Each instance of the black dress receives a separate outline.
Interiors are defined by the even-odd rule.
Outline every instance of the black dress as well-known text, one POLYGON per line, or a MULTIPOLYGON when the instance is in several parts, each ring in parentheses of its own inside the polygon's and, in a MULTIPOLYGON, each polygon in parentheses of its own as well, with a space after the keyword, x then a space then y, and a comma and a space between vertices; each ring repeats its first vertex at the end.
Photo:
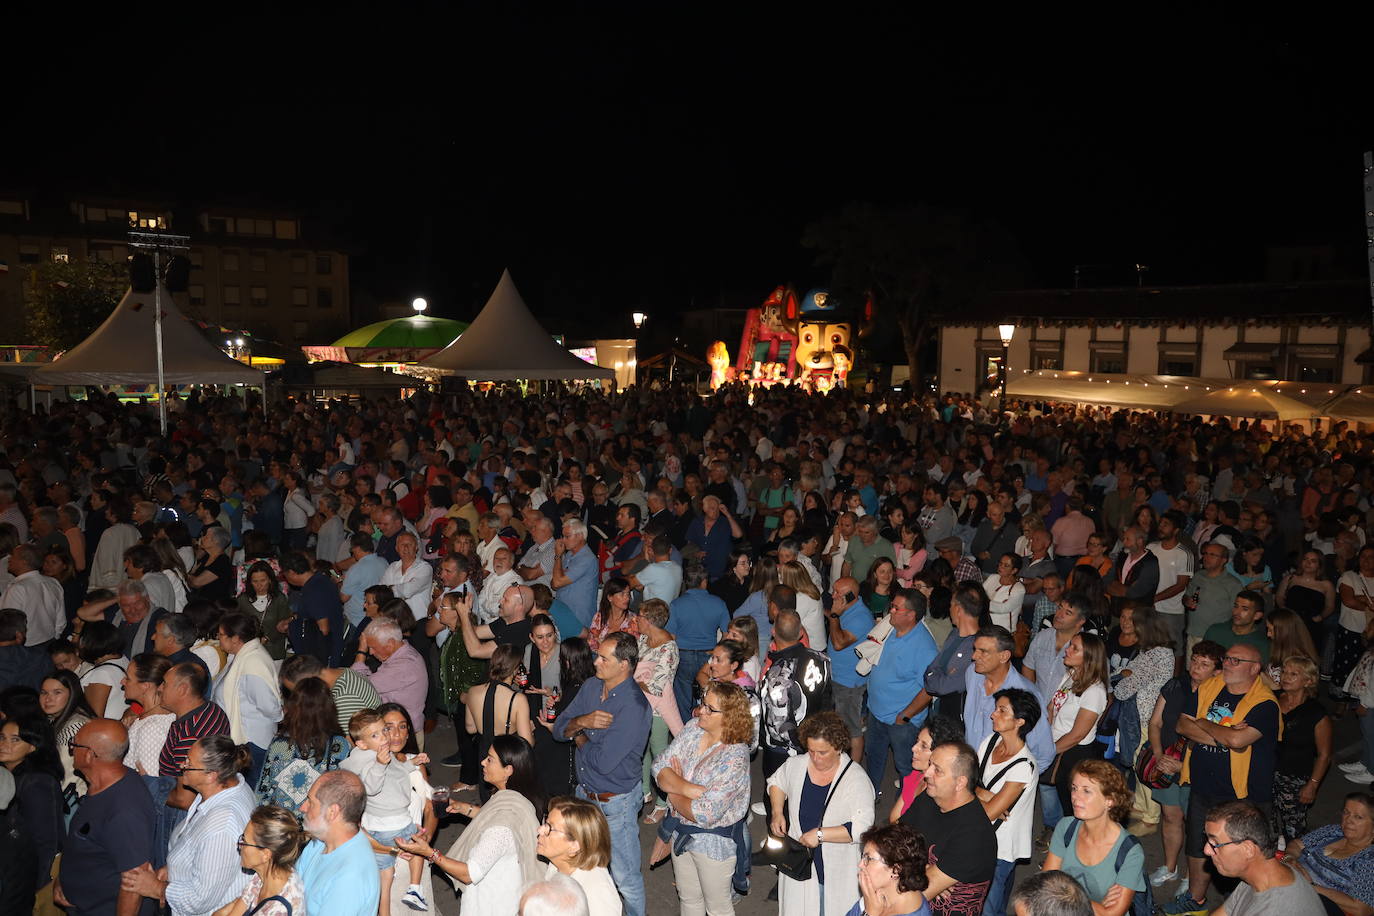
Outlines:
MULTIPOLYGON (((561 742, 555 740, 550 729, 535 723, 533 730, 535 738, 534 753, 536 767, 545 791, 550 798, 571 795, 576 784, 575 757, 575 742, 561 742)), ((560 715, 572 701, 577 692, 577 688, 569 689, 563 688, 554 708, 556 715, 560 715)))

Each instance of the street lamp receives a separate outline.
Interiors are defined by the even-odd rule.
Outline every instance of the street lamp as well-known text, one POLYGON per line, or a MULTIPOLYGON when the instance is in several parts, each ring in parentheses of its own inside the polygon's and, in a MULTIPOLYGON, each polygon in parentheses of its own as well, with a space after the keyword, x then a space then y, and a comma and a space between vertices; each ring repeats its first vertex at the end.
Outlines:
POLYGON ((416 297, 411 304, 413 310, 418 314, 422 314, 427 308, 428 303, 423 297, 416 297))
POLYGON ((1006 391, 1008 376, 1009 347, 1013 339, 1016 328, 1014 324, 999 324, 998 330, 1002 345, 1002 357, 999 368, 1000 382, 999 409, 999 423, 1006 418, 1006 391))
POLYGON ((647 319, 647 315, 646 313, 635 311, 637 312, 632 313, 632 320, 636 330, 639 330, 647 319))

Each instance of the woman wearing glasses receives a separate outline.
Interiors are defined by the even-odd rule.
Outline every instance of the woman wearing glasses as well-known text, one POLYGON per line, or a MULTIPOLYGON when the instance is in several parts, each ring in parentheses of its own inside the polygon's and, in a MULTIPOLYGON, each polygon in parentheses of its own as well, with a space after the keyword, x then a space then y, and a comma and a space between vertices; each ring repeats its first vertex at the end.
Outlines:
POLYGON ((295 816, 284 808, 269 805, 260 807, 254 811, 237 843, 240 867, 252 875, 240 897, 215 912, 215 916, 304 916, 306 909, 303 883, 293 867, 307 838, 295 816))
POLYGON ((926 869, 928 863, 927 846, 920 834, 908 825, 899 823, 869 828, 861 837, 862 851, 859 862, 858 875, 860 898, 848 912, 847 916, 882 913, 899 914, 903 916, 929 916, 930 910, 923 894, 928 884, 926 869))
POLYGON ((611 847, 609 827, 600 809, 591 802, 571 797, 559 797, 551 800, 547 817, 541 825, 538 834, 537 852, 550 862, 545 878, 558 873, 570 877, 581 886, 587 898, 589 912, 604 916, 620 916, 624 906, 608 871, 611 847))
POLYGON ((193 744, 181 769, 181 782, 197 795, 184 820, 172 834, 165 870, 154 871, 148 863, 123 874, 122 888, 165 903, 174 916, 211 913, 240 897, 247 880, 241 869, 236 845, 257 806, 255 796, 241 774, 252 764, 249 750, 223 734, 205 737, 193 744))
POLYGON ((749 748, 755 732, 747 695, 735 684, 715 682, 707 689, 697 715, 653 762, 653 777, 665 793, 674 816, 664 824, 670 824, 674 866, 682 914, 732 913, 731 893, 737 858, 735 827, 747 814, 750 787, 749 748))

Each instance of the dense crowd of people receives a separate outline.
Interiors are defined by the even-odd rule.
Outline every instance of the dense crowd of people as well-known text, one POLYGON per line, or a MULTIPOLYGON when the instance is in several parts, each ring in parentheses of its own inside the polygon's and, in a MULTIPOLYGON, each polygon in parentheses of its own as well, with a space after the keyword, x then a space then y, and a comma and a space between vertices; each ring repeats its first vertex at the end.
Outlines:
POLYGON ((686 388, 462 392, 395 402, 262 403, 200 392, 172 400, 168 435, 148 411, 103 395, 0 416, 0 912, 292 916, 435 911, 434 877, 450 880, 469 914, 729 914, 743 895, 769 896, 786 916, 933 916, 1166 913, 1374 914, 1374 795, 1351 791, 1338 824, 1308 824, 1309 811, 1327 778, 1374 784, 1374 541, 1368 541, 1374 440, 1342 425, 1315 429, 1027 403, 1002 416, 962 398, 726 386, 707 399, 686 388), (1358 717, 1365 752, 1333 774, 1333 719, 1358 717), (678 900, 646 900, 646 872, 671 865, 678 900), (1140 838, 1159 832, 1164 864, 1149 871, 1140 838), (432 760, 424 747, 451 727, 457 751, 432 760), (452 823, 462 832, 441 852, 438 832, 452 823), (1033 859, 1041 871, 1015 883, 1017 865, 1033 859))

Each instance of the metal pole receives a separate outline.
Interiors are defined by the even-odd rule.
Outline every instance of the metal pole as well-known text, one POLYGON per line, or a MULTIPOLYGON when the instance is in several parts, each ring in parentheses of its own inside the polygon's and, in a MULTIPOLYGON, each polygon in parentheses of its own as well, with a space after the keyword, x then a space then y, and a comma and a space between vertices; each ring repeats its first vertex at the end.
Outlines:
POLYGON ((1008 378, 1007 364, 1009 357, 1009 345, 1005 340, 1003 343, 1002 358, 999 366, 1000 384, 999 407, 999 425, 1005 420, 1006 412, 1006 390, 1008 378))
POLYGON ((157 374, 157 381, 160 427, 162 436, 166 437, 168 428, 165 395, 164 362, 162 326, 161 286, 161 251, 155 248, 153 255, 154 265, 155 289, 154 294, 155 300, 154 304, 157 374))

